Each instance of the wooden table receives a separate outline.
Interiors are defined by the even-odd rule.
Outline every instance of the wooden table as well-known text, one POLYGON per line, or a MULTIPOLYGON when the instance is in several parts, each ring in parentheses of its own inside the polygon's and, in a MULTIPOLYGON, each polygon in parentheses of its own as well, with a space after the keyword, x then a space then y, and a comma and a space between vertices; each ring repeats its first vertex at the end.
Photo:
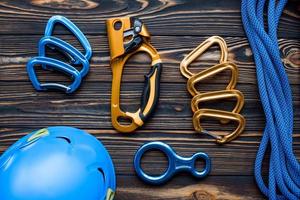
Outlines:
MULTIPOLYGON (((253 175, 253 164, 264 126, 264 117, 257 90, 255 68, 251 52, 241 24, 240 0, 228 1, 214 0, 206 1, 178 0, 144 1, 118 0, 112 1, 80 0, 76 1, 68 0, 1 0, 0 5, 0 151, 2 152, 19 138, 32 131, 44 127, 58 125, 74 126, 88 131, 104 143, 113 158, 117 174, 117 190, 116 199, 122 200, 145 199, 149 200, 160 199, 229 199, 264 199, 256 186, 253 175), (161 97, 155 113, 145 126, 131 134, 119 134, 111 127, 110 119, 111 70, 109 64, 109 51, 106 33, 105 20, 111 17, 128 15, 137 16, 144 21, 152 35, 152 43, 161 55, 164 65, 161 83, 161 97), (240 74, 237 88, 244 93, 246 102, 242 113, 247 119, 246 129, 240 137, 232 142, 222 146, 216 145, 213 139, 204 135, 196 134, 192 126, 190 104, 191 98, 186 90, 186 81, 179 72, 179 62, 201 42, 211 35, 219 35, 225 38, 229 47, 229 60, 238 64, 240 74), (29 81, 25 68, 28 59, 37 55, 37 44, 43 33, 47 20, 54 14, 64 15, 75 22, 86 35, 93 48, 93 55, 89 74, 78 91, 70 96, 60 92, 36 92, 29 81), (154 187, 144 184, 135 175, 132 162, 134 153, 142 143, 159 139, 173 146, 179 155, 189 156, 198 151, 208 152, 212 159, 212 172, 205 180, 195 180, 188 174, 178 175, 164 186, 154 187)), ((300 60, 300 37, 299 2, 292 0, 288 4, 282 18, 279 30, 280 48, 293 91, 295 113, 294 150, 300 157, 300 60)), ((122 106, 131 111, 139 107, 139 101, 144 79, 143 75, 149 72, 149 59, 143 55, 136 55, 126 66, 122 87, 122 106)), ((163 172, 167 163, 166 158, 157 151, 146 154, 143 164, 146 171, 154 173, 163 172)), ((215 47, 193 64, 194 69, 202 70, 217 63, 219 50, 215 47)), ((202 89, 208 88, 214 90, 224 87, 229 75, 225 73, 200 85, 202 89)), ((208 121, 206 125, 207 129, 217 131, 221 134, 231 130, 232 126, 221 126, 217 121, 208 121)), ((71 34, 58 26, 54 33, 80 47, 71 34)), ((54 73, 39 72, 41 81, 57 81, 63 78, 54 73)), ((231 103, 219 103, 207 106, 216 106, 223 109, 230 108, 231 103)))

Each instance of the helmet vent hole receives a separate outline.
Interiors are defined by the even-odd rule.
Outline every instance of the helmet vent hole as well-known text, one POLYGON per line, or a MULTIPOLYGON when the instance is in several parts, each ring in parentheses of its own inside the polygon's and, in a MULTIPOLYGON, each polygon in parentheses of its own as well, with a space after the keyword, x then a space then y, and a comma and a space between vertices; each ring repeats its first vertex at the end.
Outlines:
POLYGON ((102 174, 104 182, 105 182, 105 177, 103 169, 99 168, 98 167, 98 171, 102 174))
POLYGON ((71 140, 69 138, 61 136, 59 136, 55 138, 63 139, 64 140, 70 144, 71 142, 71 140))

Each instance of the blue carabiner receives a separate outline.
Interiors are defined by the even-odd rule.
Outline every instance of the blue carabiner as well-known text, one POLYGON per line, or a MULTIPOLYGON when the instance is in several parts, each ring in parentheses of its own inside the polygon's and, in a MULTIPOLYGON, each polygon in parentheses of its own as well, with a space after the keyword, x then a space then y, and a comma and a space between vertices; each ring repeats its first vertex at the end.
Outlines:
POLYGON ((86 76, 89 70, 89 60, 92 55, 92 50, 90 44, 87 39, 84 35, 79 29, 76 25, 66 18, 62 16, 52 16, 49 20, 45 29, 45 36, 40 40, 39 44, 39 48, 38 52, 39 56, 32 59, 28 62, 27 67, 28 74, 31 81, 33 85, 36 90, 41 91, 51 89, 57 89, 65 91, 67 93, 71 93, 78 89, 80 85, 82 78, 86 76), (41 65, 43 69, 48 70, 52 70, 51 69, 59 71, 71 76, 73 79, 73 83, 68 86, 63 85, 58 83, 47 83, 41 84, 36 76, 35 69, 36 64, 41 65), (79 41, 85 50, 85 54, 84 54, 70 44, 58 38, 51 36, 53 32, 56 23, 60 23, 73 33, 74 35, 79 41), (60 50, 64 54, 70 58, 70 64, 51 58, 47 58, 46 51, 46 46, 56 49, 60 50), (82 69, 78 71, 73 65, 82 65, 82 69))
MULTIPOLYGON (((92 49, 90 44, 88 40, 85 36, 75 24, 65 17, 58 15, 54 16, 53 16, 49 19, 45 29, 45 36, 51 36, 53 33, 54 28, 57 23, 59 23, 66 27, 67 29, 71 31, 78 40, 82 46, 85 50, 85 51, 84 55, 87 60, 91 60, 90 59, 92 55, 92 49)), ((78 62, 79 61, 75 60, 74 64, 78 64, 78 62)))
POLYGON ((75 69, 75 68, 68 64, 58 60, 52 58, 44 57, 33 57, 27 64, 27 71, 32 84, 37 91, 44 91, 50 89, 56 89, 64 91, 67 93, 71 93, 75 91, 79 86, 81 82, 81 76, 78 70, 75 69), (35 70, 35 65, 37 65, 38 64, 43 65, 47 65, 48 68, 51 69, 62 72, 65 74, 70 75, 73 79, 73 83, 68 86, 62 85, 64 84, 54 83, 40 83, 37 77, 35 70))
MULTIPOLYGON (((41 57, 45 57, 46 55, 46 47, 47 45, 52 47, 61 49, 65 53, 66 53, 73 58, 77 63, 82 65, 82 69, 80 70, 80 74, 82 78, 87 75, 87 74, 89 70, 89 63, 88 61, 80 51, 68 43, 58 38, 51 36, 46 36, 42 38, 39 43, 39 56, 41 57)), ((44 65, 42 66, 46 66, 48 65, 44 65)))
POLYGON ((159 185, 164 183, 171 179, 175 174, 181 171, 185 171, 190 172, 193 176, 197 178, 201 178, 205 177, 209 174, 211 167, 211 161, 209 157, 206 153, 200 152, 195 154, 191 157, 185 158, 187 157, 182 157, 176 154, 176 153, 170 146, 162 142, 156 141, 154 142, 150 142, 145 144, 139 148, 135 155, 134 164, 135 170, 139 178, 140 178, 145 182, 154 185, 159 185), (165 153, 168 159, 169 164, 167 169, 165 173, 161 175, 157 176, 150 176, 144 172, 141 166, 141 159, 145 152, 150 150, 159 150, 165 153), (197 159, 204 160, 205 166, 202 171, 198 171, 195 167, 195 163, 197 159))

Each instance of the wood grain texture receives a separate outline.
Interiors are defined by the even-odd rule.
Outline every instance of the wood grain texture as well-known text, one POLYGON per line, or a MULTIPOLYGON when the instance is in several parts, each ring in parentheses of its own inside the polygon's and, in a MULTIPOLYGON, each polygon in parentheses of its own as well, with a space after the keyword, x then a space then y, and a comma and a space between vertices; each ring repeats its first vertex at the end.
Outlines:
MULTIPOLYGON (((150 200, 195 200, 210 199, 242 200, 264 199, 256 186, 253 175, 253 165, 264 126, 264 117, 257 90, 255 66, 252 57, 252 53, 242 28, 240 13, 240 1, 201 0, 197 1, 187 0, 96 0, 17 0, 13 1, 3 0, 0 3, 0 153, 18 139, 31 131, 48 126, 63 125, 73 126, 86 130, 104 143, 113 158, 116 168, 118 189, 116 199, 121 200, 145 199, 150 200), (111 70, 109 66, 109 52, 104 23, 107 18, 127 15, 141 17, 152 35, 152 43, 159 52, 164 63, 161 84, 161 96, 154 116, 141 128, 131 134, 120 134, 113 129, 110 122, 111 70), (190 96, 186 90, 186 79, 182 77, 179 71, 180 61, 199 44, 211 35, 222 35, 229 46, 229 60, 238 65, 240 74, 237 88, 245 94, 245 106, 242 112, 248 122, 246 128, 240 137, 226 145, 216 145, 213 139, 205 135, 194 133, 191 120, 190 96), (37 55, 37 43, 42 36, 47 19, 54 14, 63 14, 76 23, 87 36, 93 48, 93 53, 90 72, 79 89, 75 94, 69 95, 59 92, 36 92, 29 83, 25 67, 28 60, 37 55), (135 176, 132 160, 135 152, 144 142, 159 140, 169 143, 181 156, 190 156, 196 152, 201 151, 208 153, 212 159, 212 171, 209 177, 197 181, 188 174, 180 174, 163 186, 157 187, 146 185, 135 176)), ((300 6, 298 0, 290 0, 280 22, 279 30, 281 55, 292 87, 294 102, 294 151, 300 160, 300 46, 299 37, 300 20, 299 11, 300 6)), ((139 107, 140 97, 143 87, 144 75, 148 73, 150 60, 144 54, 135 55, 127 64, 124 73, 122 88, 122 105, 126 110, 133 111, 139 107)), ((146 155, 142 162, 145 171, 154 174, 164 171, 168 162, 162 154, 154 151, 146 155)), ((218 62, 219 50, 214 46, 190 67, 196 71, 202 70, 218 62)), ((200 90, 215 90, 225 87, 229 74, 222 73, 216 78, 212 78, 199 85, 200 90)), ((221 125, 215 121, 205 121, 205 127, 222 135, 233 129, 232 125, 221 125)), ((40 70, 38 74, 41 81, 69 81, 64 77, 52 72, 44 72, 40 70)), ((71 34, 58 26, 54 32, 59 37, 72 43, 76 47, 81 48, 71 34)), ((230 102, 214 102, 205 106, 229 110, 233 106, 230 102)), ((262 172, 267 175, 267 161, 262 172)))
POLYGON ((223 176, 211 176, 201 181, 197 181, 188 176, 184 175, 179 175, 166 185, 157 187, 140 184, 140 181, 135 177, 126 177, 122 176, 118 181, 118 182, 125 186, 120 188, 116 199, 125 200, 129 200, 136 199, 137 195, 140 199, 155 200, 159 199, 172 200, 222 200, 226 199, 235 200, 248 200, 261 199, 261 196, 257 188, 253 187, 254 183, 255 185, 253 178, 248 176, 235 176, 235 178, 223 176), (128 184, 129 180, 131 184, 128 184))
MULTIPOLYGON (((135 16, 143 19, 151 31, 151 35, 208 35, 235 36, 244 36, 241 24, 240 11, 240 1, 228 1, 212 0, 208 1, 202 0, 154 0, 150 1, 144 0, 80 0, 76 1, 68 0, 2 0, 0 3, 0 34, 41 34, 45 25, 45 21, 54 14, 59 14, 64 15, 75 21, 82 30, 87 34, 89 33, 98 35, 106 32, 104 24, 106 19, 118 16, 135 16)), ((298 13, 299 9, 297 0, 291 0, 280 22, 279 37, 286 37, 299 38, 299 32, 300 22, 298 13)))
MULTIPOLYGON (((0 51, 0 80, 5 81, 27 81, 28 77, 25 68, 27 61, 31 58, 37 55, 37 45, 42 35, 34 36, 26 36, 21 37, 9 36, 1 36, 0 44, 2 51, 0 51)), ((208 37, 188 36, 152 36, 152 43, 159 52, 164 65, 163 71, 162 82, 166 82, 173 83, 173 82, 186 83, 186 79, 180 75, 179 66, 182 59, 208 37)), ((239 83, 256 84, 256 73, 251 50, 245 37, 225 37, 229 50, 229 61, 233 62, 237 64, 240 72, 239 79, 239 83)), ((96 36, 86 35, 93 48, 93 54, 90 72, 86 81, 105 82, 110 83, 112 78, 109 63, 109 53, 108 42, 106 36, 96 36)), ((285 63, 286 70, 289 76, 291 84, 298 84, 300 76, 299 60, 300 56, 300 41, 295 39, 280 39, 280 48, 283 62, 285 63)), ((144 82, 144 76, 149 70, 150 62, 145 56, 140 54, 129 60, 131 61, 125 66, 123 82, 144 82)), ((194 62, 191 67, 195 71, 203 70, 217 63, 220 55, 218 47, 214 47, 194 62)), ((57 80, 57 74, 44 72, 45 76, 41 76, 41 80, 57 80)), ((59 36, 59 37, 73 44, 78 48, 81 46, 69 35, 59 36)), ((223 75, 216 80, 211 80, 217 83, 224 83, 225 78, 229 78, 223 75)))
MULTIPOLYGON (((6 112, 0 116, 0 125, 8 127, 14 127, 16 123, 28 128, 39 128, 41 123, 38 119, 43 118, 43 126, 47 126, 54 125, 58 123, 76 126, 80 128, 112 129, 110 121, 110 84, 104 83, 85 82, 79 91, 73 95, 66 95, 62 93, 52 92, 44 92, 36 93, 29 82, 0 82, 1 87, 0 106, 1 110, 6 112), (14 102, 9 102, 12 97, 14 102), (60 116, 64 117, 60 119, 56 119, 60 116)), ((193 130, 191 119, 192 113, 190 107, 190 97, 186 92, 184 84, 165 83, 161 83, 161 95, 158 106, 154 115, 145 125, 142 129, 149 130, 193 130)), ((238 89, 244 93, 246 103, 242 113, 248 120, 246 130, 253 131, 263 129, 264 123, 262 110, 257 99, 257 92, 255 87, 248 84, 239 84, 238 89)), ((127 110, 132 111, 136 110, 139 106, 140 92, 143 84, 133 83, 128 83, 122 92, 122 104, 127 110)), ((299 108, 300 102, 299 86, 297 84, 293 91, 295 99, 294 103, 295 113, 295 132, 300 132, 299 108)), ((211 129, 218 130, 222 129, 229 130, 227 125, 221 126, 217 123, 208 125, 211 129)), ((208 105, 217 108, 222 108, 228 111, 231 106, 222 102, 218 104, 208 105)), ((212 88, 217 88, 218 84, 212 84, 208 86, 212 88)))

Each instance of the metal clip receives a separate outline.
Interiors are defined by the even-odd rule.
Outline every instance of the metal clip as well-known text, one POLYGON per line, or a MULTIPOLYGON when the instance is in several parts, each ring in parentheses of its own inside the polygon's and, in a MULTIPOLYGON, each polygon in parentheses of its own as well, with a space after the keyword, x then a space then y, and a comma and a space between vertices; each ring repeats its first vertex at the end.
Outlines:
POLYGON ((79 86, 81 82, 81 78, 80 74, 76 69, 72 67, 72 68, 67 64, 58 60, 46 57, 36 57, 32 59, 27 63, 27 71, 32 84, 37 91, 43 91, 51 89, 57 89, 63 91, 67 93, 71 93, 75 91, 79 86), (40 83, 35 72, 35 67, 37 64, 46 65, 48 69, 52 69, 63 73, 72 77, 73 81, 72 85, 67 86, 62 84, 56 83, 40 83))
POLYGON ((66 18, 62 16, 54 16, 49 19, 45 31, 45 36, 40 40, 39 45, 39 55, 29 60, 27 64, 27 71, 32 84, 37 91, 43 91, 53 89, 61 90, 67 93, 72 93, 79 88, 82 78, 86 76, 89 70, 89 60, 92 56, 92 52, 91 47, 87 39, 84 35, 79 29, 76 25, 66 18), (44 70, 54 70, 59 71, 65 74, 70 76, 73 81, 73 83, 67 86, 62 84, 56 83, 40 83, 35 72, 35 65, 41 65, 44 70), (77 49, 68 43, 58 38, 51 36, 53 32, 54 26, 58 23, 60 23, 70 30, 79 41, 85 50, 85 54, 82 53, 77 49), (70 63, 66 63, 53 58, 47 57, 46 52, 46 48, 47 46, 53 49, 59 50, 70 59, 70 63), (79 63, 82 67, 82 69, 78 71, 73 65, 79 65, 79 63))
POLYGON ((218 36, 212 36, 203 42, 185 57, 182 61, 180 65, 180 70, 183 76, 187 78, 188 79, 193 76, 196 75, 189 70, 188 71, 188 66, 196 59, 208 49, 215 44, 218 44, 220 48, 221 52, 219 63, 223 63, 227 61, 228 55, 228 51, 226 43, 223 38, 222 38, 218 36))
POLYGON ((193 119, 193 123, 194 127, 197 132, 207 134, 215 138, 217 143, 222 144, 226 143, 234 139, 241 134, 241 133, 244 129, 245 125, 245 118, 241 115, 237 113, 224 111, 220 110, 210 109, 198 109, 194 114, 193 119), (230 121, 235 121, 238 123, 238 127, 232 132, 231 133, 224 136, 220 136, 206 130, 201 127, 201 118, 204 118, 202 117, 218 118, 216 119, 230 121))
POLYGON ((218 64, 214 66, 195 74, 188 79, 187 85, 187 89, 192 96, 194 96, 201 93, 195 88, 195 85, 199 82, 217 74, 221 72, 226 70, 230 70, 231 72, 231 77, 230 81, 226 87, 226 90, 230 90, 234 88, 235 88, 237 82, 238 74, 238 70, 237 66, 233 63, 223 62, 225 63, 218 64))
POLYGON ((245 124, 245 120, 243 116, 239 114, 244 104, 244 96, 240 91, 232 89, 233 90, 225 90, 210 92, 199 94, 193 97, 191 103, 192 110, 194 113, 193 119, 193 123, 194 127, 197 132, 204 133, 214 137, 219 144, 225 143, 230 141, 237 137, 244 130, 245 124), (229 123, 231 121, 235 121, 238 123, 238 127, 232 133, 222 137, 213 133, 209 132, 201 127, 201 118, 205 118, 216 118, 220 120, 220 123, 225 124, 229 123), (227 111, 223 111, 214 109, 199 109, 199 103, 203 102, 215 100, 225 99, 227 98, 236 98, 236 104, 231 112, 227 111))
POLYGON ((150 35, 145 25, 138 19, 134 18, 125 17, 123 18, 115 18, 107 20, 107 28, 110 50, 112 74, 113 75, 112 82, 111 112, 111 118, 113 127, 121 132, 131 132, 140 126, 142 126, 146 120, 153 111, 157 103, 159 96, 159 88, 160 76, 162 68, 162 63, 158 53, 154 47, 150 43, 150 35), (120 89, 123 70, 125 64, 129 58, 139 52, 145 52, 150 55, 152 61, 150 73, 145 76, 145 82, 144 91, 142 95, 141 106, 135 113, 127 112, 120 109, 120 89), (122 117, 132 121, 129 125, 122 124, 118 121, 122 117))
POLYGON ((202 43, 194 50, 188 55, 184 58, 180 65, 180 70, 183 76, 188 79, 187 84, 187 89, 193 97, 191 103, 191 108, 194 113, 193 117, 193 121, 194 129, 198 132, 207 134, 215 138, 217 143, 222 144, 230 141, 237 137, 244 130, 245 126, 245 118, 239 114, 244 104, 244 98, 243 94, 239 91, 234 89, 237 83, 238 75, 238 69, 236 65, 227 61, 228 53, 226 42, 222 38, 217 36, 214 36, 209 38, 202 43), (219 44, 221 50, 220 63, 205 70, 198 73, 192 73, 187 67, 198 57, 210 47, 215 44, 219 44), (231 70, 231 78, 229 82, 224 90, 209 92, 199 92, 195 87, 196 83, 204 80, 209 77, 210 77, 215 75, 225 70, 231 70), (231 121, 235 121, 238 123, 238 127, 231 133, 223 137, 210 132, 202 128, 201 123, 201 118, 205 118, 203 117, 216 118, 223 124, 227 124, 231 121), (205 109, 198 105, 202 102, 216 100, 226 99, 227 98, 236 98, 236 104, 234 108, 231 112, 213 109, 205 109))
MULTIPOLYGON (((54 29, 54 28, 56 24, 60 24, 64 26, 66 28, 71 31, 78 40, 84 49, 85 50, 84 57, 89 61, 92 56, 92 49, 90 44, 88 40, 78 27, 68 19, 65 17, 58 15, 54 16, 52 16, 48 21, 47 25, 45 29, 45 33, 44 36, 52 36, 54 29)), ((73 64, 78 64, 79 62, 79 61, 71 59, 73 64)))

